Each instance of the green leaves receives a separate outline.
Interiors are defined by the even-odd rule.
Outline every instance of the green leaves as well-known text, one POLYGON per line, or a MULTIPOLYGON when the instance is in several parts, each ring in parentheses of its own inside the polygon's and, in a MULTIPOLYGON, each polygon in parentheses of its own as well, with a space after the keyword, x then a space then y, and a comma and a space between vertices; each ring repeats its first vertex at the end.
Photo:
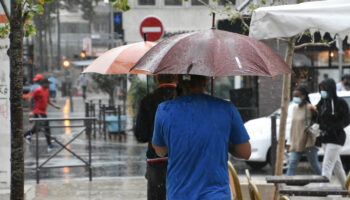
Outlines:
POLYGON ((126 11, 130 10, 130 7, 128 3, 128 0, 109 0, 110 3, 113 3, 113 7, 116 11, 120 10, 121 11, 126 11))
POLYGON ((36 29, 33 24, 25 24, 24 28, 25 36, 26 37, 32 36, 36 35, 36 29))
MULTIPOLYGON (((34 15, 39 14, 37 15, 42 15, 44 11, 44 8, 42 4, 37 4, 35 5, 31 6, 33 7, 29 7, 28 11, 34 15)), ((43 1, 45 0, 41 0, 43 1)))
POLYGON ((10 26, 7 22, 5 25, 6 26, 1 26, 0 29, 0 36, 7 36, 9 34, 10 30, 10 26))

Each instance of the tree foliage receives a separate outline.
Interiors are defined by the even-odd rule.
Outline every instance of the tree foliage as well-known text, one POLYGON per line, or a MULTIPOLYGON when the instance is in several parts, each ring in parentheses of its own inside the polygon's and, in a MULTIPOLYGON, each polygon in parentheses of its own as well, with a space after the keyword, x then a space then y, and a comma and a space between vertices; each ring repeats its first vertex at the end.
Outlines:
POLYGON ((109 104, 112 106, 116 105, 115 104, 114 94, 115 90, 118 85, 121 85, 123 78, 124 78, 123 75, 106 75, 96 74, 92 74, 92 78, 101 90, 109 95, 109 104))

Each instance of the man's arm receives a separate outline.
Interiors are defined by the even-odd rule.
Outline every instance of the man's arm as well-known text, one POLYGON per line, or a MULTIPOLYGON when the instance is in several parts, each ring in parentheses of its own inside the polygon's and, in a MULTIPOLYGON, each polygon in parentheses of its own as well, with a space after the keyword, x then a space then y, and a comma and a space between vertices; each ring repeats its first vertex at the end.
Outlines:
POLYGON ((32 106, 32 97, 30 96, 28 100, 28 105, 30 116, 32 116, 33 115, 32 110, 33 109, 32 106))
POLYGON ((250 158, 251 152, 251 146, 249 141, 241 144, 235 145, 233 145, 230 141, 229 144, 229 153, 235 157, 238 158, 240 158, 248 160, 250 158))
POLYGON ((167 155, 168 153, 168 148, 166 146, 162 147, 155 145, 152 141, 152 145, 155 150, 156 153, 159 157, 163 157, 167 155))
POLYGON ((56 108, 57 109, 58 109, 62 108, 54 103, 49 99, 48 103, 52 106, 56 108))
POLYGON ((151 126, 151 125, 149 122, 150 120, 148 116, 149 111, 146 109, 147 107, 144 100, 142 100, 139 108, 136 120, 136 124, 134 132, 136 138, 138 142, 147 142, 152 139, 151 126))

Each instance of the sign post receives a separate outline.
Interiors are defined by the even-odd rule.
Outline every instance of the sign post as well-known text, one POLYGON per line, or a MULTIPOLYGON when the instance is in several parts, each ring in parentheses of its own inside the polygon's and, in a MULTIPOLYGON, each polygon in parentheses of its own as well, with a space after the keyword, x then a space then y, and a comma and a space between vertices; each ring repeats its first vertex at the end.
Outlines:
POLYGON ((148 17, 146 17, 142 22, 140 26, 140 33, 142 38, 144 38, 144 34, 146 34, 146 37, 147 41, 155 42, 156 41, 160 39, 163 35, 164 30, 162 22, 156 17, 152 16, 148 17))

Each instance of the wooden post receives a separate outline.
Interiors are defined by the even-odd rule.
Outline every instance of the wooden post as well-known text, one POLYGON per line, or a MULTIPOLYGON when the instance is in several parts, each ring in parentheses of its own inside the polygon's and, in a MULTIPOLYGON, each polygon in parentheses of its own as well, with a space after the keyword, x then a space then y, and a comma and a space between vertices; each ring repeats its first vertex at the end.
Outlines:
MULTIPOLYGON (((287 117, 288 113, 288 109, 290 98, 291 75, 292 74, 284 74, 283 77, 283 85, 281 101, 281 112, 280 123, 279 136, 277 148, 277 153, 275 171, 275 175, 282 175, 283 171, 283 160, 285 148, 285 133, 287 117)), ((285 61, 291 68, 292 66, 292 62, 294 53, 294 49, 297 36, 295 36, 289 39, 285 61)), ((278 200, 279 199, 278 188, 278 183, 277 185, 276 183, 275 188, 274 200, 278 200)))

